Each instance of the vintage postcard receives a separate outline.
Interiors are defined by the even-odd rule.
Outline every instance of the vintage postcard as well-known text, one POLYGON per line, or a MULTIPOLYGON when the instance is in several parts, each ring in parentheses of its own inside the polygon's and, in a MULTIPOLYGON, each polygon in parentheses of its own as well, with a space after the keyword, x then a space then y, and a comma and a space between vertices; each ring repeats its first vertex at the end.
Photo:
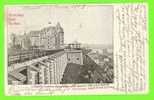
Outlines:
POLYGON ((132 4, 44 4, 6 5, 5 8, 5 77, 5 94, 9 96, 40 96, 63 95, 103 95, 110 94, 108 95, 117 94, 147 94, 149 89, 148 54, 148 8, 147 4, 139 3, 134 3, 132 4))

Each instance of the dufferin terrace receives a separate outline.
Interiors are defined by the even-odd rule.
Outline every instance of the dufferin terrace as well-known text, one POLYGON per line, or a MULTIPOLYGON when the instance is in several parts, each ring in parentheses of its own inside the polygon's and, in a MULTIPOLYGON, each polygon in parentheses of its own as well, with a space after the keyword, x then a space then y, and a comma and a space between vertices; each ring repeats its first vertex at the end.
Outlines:
POLYGON ((22 35, 11 34, 11 44, 9 44, 8 51, 8 84, 10 85, 39 84, 56 84, 79 83, 112 83, 113 81, 113 62, 112 53, 108 53, 108 49, 103 49, 104 55, 99 55, 96 53, 91 53, 91 49, 87 47, 82 45, 82 43, 76 41, 72 43, 66 44, 64 44, 64 31, 59 22, 56 24, 58 25, 45 27, 39 30, 34 30, 29 32, 22 35), (102 64, 102 66, 99 65, 102 64))

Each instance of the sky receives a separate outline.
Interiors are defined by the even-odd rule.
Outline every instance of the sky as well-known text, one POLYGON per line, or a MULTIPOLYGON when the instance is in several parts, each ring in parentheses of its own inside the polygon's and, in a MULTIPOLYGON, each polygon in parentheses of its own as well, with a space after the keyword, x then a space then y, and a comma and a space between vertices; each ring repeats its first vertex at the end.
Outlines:
POLYGON ((68 5, 47 5, 31 6, 19 5, 17 6, 10 6, 6 7, 5 11, 7 19, 6 21, 7 25, 6 26, 7 32, 10 36, 10 33, 20 34, 27 33, 33 30, 39 30, 45 27, 50 26, 55 26, 59 21, 64 30, 64 39, 65 43, 70 43, 74 41, 77 41, 81 43, 92 44, 112 44, 113 28, 113 7, 109 5, 68 5))

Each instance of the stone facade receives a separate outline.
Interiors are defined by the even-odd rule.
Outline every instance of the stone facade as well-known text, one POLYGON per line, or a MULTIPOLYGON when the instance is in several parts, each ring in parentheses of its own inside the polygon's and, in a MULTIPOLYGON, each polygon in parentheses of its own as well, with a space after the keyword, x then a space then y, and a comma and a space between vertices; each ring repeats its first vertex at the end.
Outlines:
POLYGON ((13 66, 9 66, 8 71, 8 73, 10 77, 8 77, 8 83, 11 84, 60 84, 62 80, 65 69, 68 63, 73 63, 83 65, 83 57, 82 50, 68 49, 70 50, 66 50, 60 51, 56 53, 50 55, 35 59, 21 63, 12 65, 13 66))
POLYGON ((29 33, 32 46, 39 49, 43 49, 47 50, 58 49, 62 48, 64 44, 64 34, 63 29, 60 24, 61 23, 57 23, 57 25, 55 26, 50 26, 42 29, 38 31, 32 31, 29 33))

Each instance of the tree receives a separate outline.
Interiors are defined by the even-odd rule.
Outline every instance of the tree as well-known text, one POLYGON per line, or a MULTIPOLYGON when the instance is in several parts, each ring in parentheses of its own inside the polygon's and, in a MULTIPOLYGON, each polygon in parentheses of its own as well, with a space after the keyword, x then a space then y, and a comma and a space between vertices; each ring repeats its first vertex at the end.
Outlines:
POLYGON ((13 47, 15 47, 17 38, 16 34, 12 33, 10 37, 12 44, 13 47))
POLYGON ((28 35, 24 34, 24 40, 23 41, 24 49, 30 49, 32 46, 30 38, 28 35))

